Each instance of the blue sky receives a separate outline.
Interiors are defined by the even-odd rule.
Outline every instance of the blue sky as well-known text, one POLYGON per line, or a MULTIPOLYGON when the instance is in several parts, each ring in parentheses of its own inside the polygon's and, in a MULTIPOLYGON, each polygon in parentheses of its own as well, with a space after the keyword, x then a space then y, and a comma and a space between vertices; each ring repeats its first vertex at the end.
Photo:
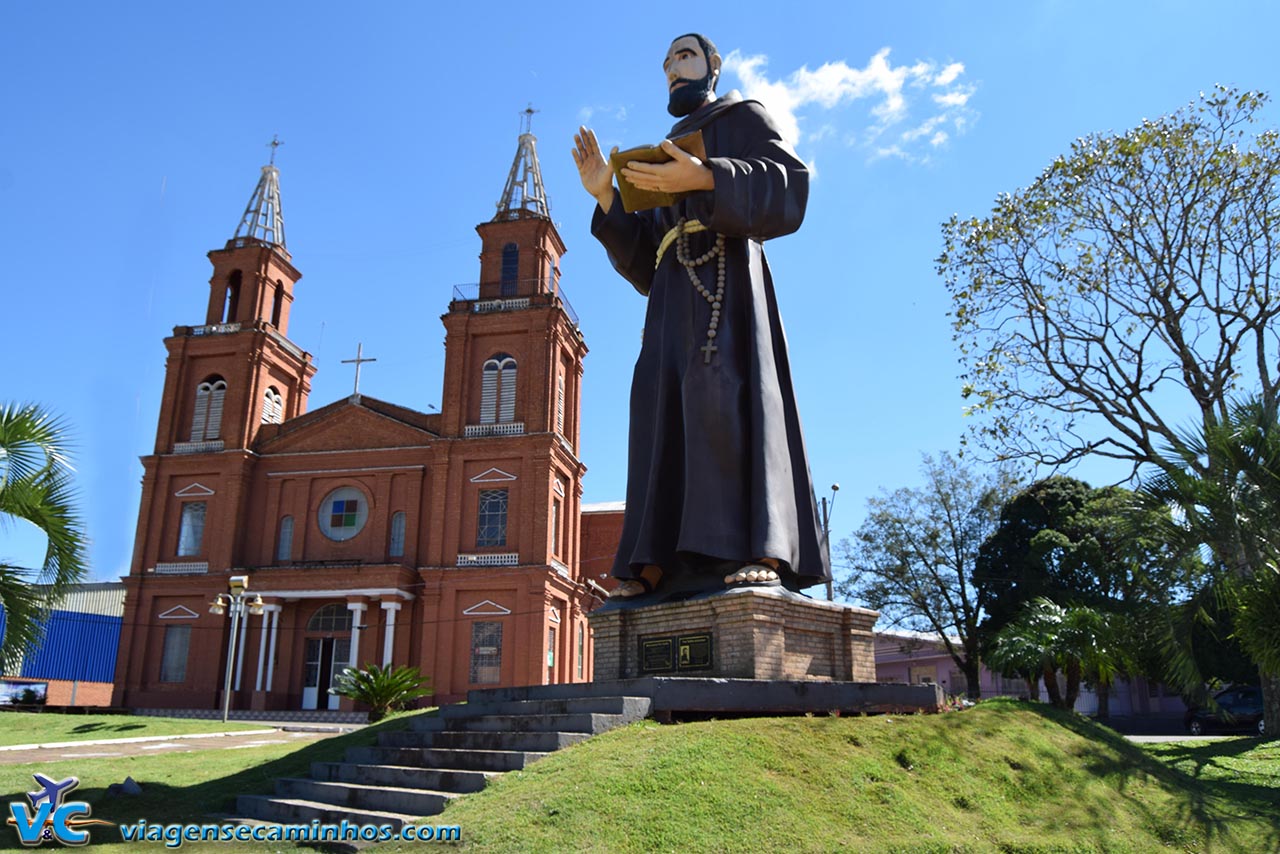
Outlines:
MULTIPOLYGON (((996 194, 1026 185, 1076 137, 1172 111, 1217 83, 1277 92, 1274 47, 1280 12, 1266 3, 1081 2, 736 3, 731 17, 713 13, 725 4, 656 5, 652 17, 621 20, 606 6, 523 3, 5 3, 0 6, 0 248, 4 262, 0 333, 11 354, 0 399, 43 402, 73 424, 94 578, 110 579, 128 572, 139 500, 140 456, 152 450, 165 361, 162 339, 176 326, 202 323, 211 268, 204 254, 231 237, 276 133, 285 143, 278 155, 289 248, 304 277, 297 289, 289 336, 317 358, 311 409, 349 394, 357 341, 378 361, 362 371, 362 392, 421 410, 440 403, 444 313, 454 285, 478 279, 476 224, 491 217, 516 146, 521 111, 532 102, 543 176, 567 252, 562 278, 588 343, 581 436, 587 501, 620 500, 624 491, 627 391, 645 306, 588 234, 592 200, 581 190, 569 153, 573 130, 587 120, 606 146, 657 142, 669 126, 660 62, 672 36, 705 31, 729 60, 719 89, 739 88, 766 101, 816 171, 805 226, 767 248, 779 294, 815 483, 841 483, 832 528, 837 538, 858 527, 869 494, 918 482, 920 453, 956 449, 965 426, 943 285, 933 268, 948 215, 985 213, 996 194)), ((43 541, 14 527, 0 532, 0 554, 37 563, 43 541)), ((1079 473, 1097 482, 1124 473, 1088 464, 1079 473)))

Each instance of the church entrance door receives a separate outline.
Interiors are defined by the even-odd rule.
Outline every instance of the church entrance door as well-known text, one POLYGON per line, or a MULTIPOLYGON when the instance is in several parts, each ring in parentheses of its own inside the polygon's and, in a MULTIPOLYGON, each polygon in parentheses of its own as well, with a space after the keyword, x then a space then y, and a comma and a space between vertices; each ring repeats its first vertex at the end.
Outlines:
POLYGON ((301 707, 305 710, 325 709, 334 710, 339 708, 340 697, 328 693, 334 679, 350 663, 350 637, 326 637, 322 638, 307 638, 304 663, 305 674, 301 707))

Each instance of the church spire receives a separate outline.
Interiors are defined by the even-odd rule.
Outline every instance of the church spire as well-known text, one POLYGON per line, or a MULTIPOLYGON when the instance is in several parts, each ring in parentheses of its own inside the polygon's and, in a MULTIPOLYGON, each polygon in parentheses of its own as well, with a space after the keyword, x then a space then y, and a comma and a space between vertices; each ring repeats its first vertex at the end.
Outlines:
POLYGON ((550 220, 549 204, 542 180, 536 150, 536 138, 531 132, 532 115, 536 112, 531 106, 523 112, 523 131, 519 138, 518 148, 500 200, 497 204, 497 212, 493 222, 533 218, 550 220))
POLYGON ((275 151, 282 143, 274 137, 270 144, 272 152, 269 164, 261 168, 261 176, 232 239, 253 238, 286 250, 285 233, 278 178, 279 173, 274 164, 275 151))

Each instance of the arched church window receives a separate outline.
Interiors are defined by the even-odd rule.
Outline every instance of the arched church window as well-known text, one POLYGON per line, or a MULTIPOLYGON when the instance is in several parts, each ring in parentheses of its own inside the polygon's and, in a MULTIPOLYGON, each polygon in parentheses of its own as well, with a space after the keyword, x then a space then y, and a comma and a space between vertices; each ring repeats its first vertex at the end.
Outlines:
POLYGON ((479 491, 479 502, 476 547, 503 546, 507 545, 508 489, 486 489, 479 491))
POLYGON ((557 432, 563 435, 565 431, 565 398, 566 394, 564 373, 562 369, 557 375, 557 392, 556 425, 557 432))
POLYGON ((352 627, 352 612, 345 605, 334 603, 322 607, 313 614, 307 625, 307 632, 341 632, 350 631, 352 627))
POLYGON ((219 438, 224 398, 227 387, 226 382, 220 377, 215 375, 208 378, 197 386, 191 433, 191 441, 200 441, 219 438))
POLYGON ((292 516, 286 516, 281 519, 278 540, 276 558, 278 562, 288 562, 291 558, 294 521, 292 516))
POLYGON ((405 546, 406 518, 404 511, 397 511, 391 518, 389 549, 389 557, 403 557, 405 546))
POLYGON ((238 302, 241 288, 242 274, 238 269, 229 274, 227 289, 225 294, 223 323, 230 323, 235 321, 238 309, 238 302))
POLYGON ((504 297, 516 296, 517 291, 519 256, 519 246, 515 243, 508 243, 503 247, 501 273, 501 285, 500 294, 504 297))
POLYGON ((278 328, 280 323, 284 294, 284 288, 282 283, 278 281, 275 287, 275 291, 273 301, 271 321, 272 325, 278 328))
POLYGON ((514 358, 507 354, 501 353, 492 357, 484 363, 482 374, 481 407, 480 423, 484 424, 511 422, 515 420, 515 408, 517 364, 514 358))
POLYGON ((261 422, 265 424, 275 424, 282 422, 283 406, 283 397, 275 387, 269 387, 264 394, 261 422))

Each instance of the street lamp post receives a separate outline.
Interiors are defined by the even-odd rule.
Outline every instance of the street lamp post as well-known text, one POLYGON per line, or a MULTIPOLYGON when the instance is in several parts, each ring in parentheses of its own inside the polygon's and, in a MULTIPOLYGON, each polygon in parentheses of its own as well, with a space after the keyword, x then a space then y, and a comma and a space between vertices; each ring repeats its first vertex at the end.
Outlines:
MULTIPOLYGON (((821 499, 823 542, 822 544, 830 567, 829 526, 830 512, 833 511, 836 494, 840 488, 838 483, 833 483, 831 487, 832 492, 830 502, 825 496, 821 499)), ((828 601, 834 601, 833 579, 827 579, 826 586, 828 601)))
POLYGON ((260 595, 255 594, 252 599, 247 599, 248 577, 243 574, 229 578, 229 593, 218 594, 210 604, 210 614, 223 615, 229 608, 231 615, 231 627, 225 672, 222 717, 224 723, 228 721, 231 696, 232 677, 236 654, 240 622, 244 618, 246 607, 250 615, 261 615, 263 611, 263 603, 260 595))

